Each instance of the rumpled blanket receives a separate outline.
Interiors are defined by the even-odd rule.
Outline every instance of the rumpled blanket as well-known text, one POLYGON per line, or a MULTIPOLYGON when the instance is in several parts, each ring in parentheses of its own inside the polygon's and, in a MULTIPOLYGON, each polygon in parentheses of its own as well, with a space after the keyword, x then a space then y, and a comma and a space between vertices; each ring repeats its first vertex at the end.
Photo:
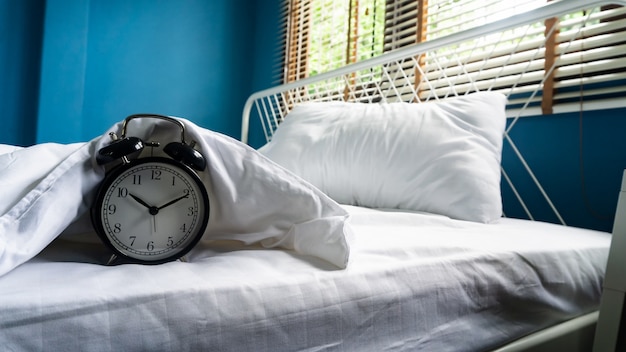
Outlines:
MULTIPOLYGON (((207 159, 207 169, 199 174, 208 191, 211 206, 209 222, 202 240, 238 240, 248 244, 258 243, 265 247, 279 247, 320 258, 342 268, 347 266, 349 255, 349 240, 351 231, 347 212, 318 189, 265 157, 250 147, 222 134, 202 128, 185 119, 178 119, 186 125, 186 140, 197 141, 196 147, 207 159)), ((95 153, 110 142, 109 131, 121 135, 121 122, 90 142, 69 144, 46 143, 24 148, 0 144, 0 277, 35 256, 67 229, 69 225, 85 217, 92 203, 97 187, 104 177, 106 170, 95 162, 95 153)), ((167 121, 155 119, 136 119, 127 125, 127 135, 138 137, 145 141, 180 141, 180 129, 167 121)))

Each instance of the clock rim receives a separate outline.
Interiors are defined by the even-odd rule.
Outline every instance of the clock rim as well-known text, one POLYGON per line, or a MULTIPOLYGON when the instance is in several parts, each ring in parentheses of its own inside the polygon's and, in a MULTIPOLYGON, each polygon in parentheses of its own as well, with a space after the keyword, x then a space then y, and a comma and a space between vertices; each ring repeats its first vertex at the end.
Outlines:
POLYGON ((206 230, 210 216, 210 203, 207 190, 199 175, 190 167, 173 159, 157 156, 151 156, 142 158, 134 159, 127 163, 118 165, 107 173, 104 179, 98 188, 94 199, 90 209, 92 224, 96 233, 103 243, 125 262, 143 264, 160 264, 176 260, 184 256, 195 247, 203 236, 206 230), (108 189, 120 175, 134 167, 148 163, 164 163, 178 168, 186 174, 199 186, 201 202, 203 202, 205 209, 204 214, 197 228, 197 233, 192 235, 193 239, 180 249, 171 255, 162 258, 151 260, 145 257, 137 258, 127 254, 118 249, 116 245, 110 240, 104 229, 101 211, 103 201, 108 189))

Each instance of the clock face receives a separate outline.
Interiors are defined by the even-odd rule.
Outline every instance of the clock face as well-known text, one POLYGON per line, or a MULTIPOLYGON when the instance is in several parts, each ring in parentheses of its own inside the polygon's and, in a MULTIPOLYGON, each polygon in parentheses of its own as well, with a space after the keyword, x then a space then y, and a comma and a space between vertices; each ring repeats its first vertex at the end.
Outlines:
POLYGON ((153 157, 135 160, 114 170, 105 180, 97 196, 92 215, 96 230, 106 243, 110 244, 113 250, 119 255, 144 262, 159 263, 178 258, 188 252, 197 242, 203 234, 208 221, 209 205, 207 193, 197 174, 186 166, 165 158, 153 157))

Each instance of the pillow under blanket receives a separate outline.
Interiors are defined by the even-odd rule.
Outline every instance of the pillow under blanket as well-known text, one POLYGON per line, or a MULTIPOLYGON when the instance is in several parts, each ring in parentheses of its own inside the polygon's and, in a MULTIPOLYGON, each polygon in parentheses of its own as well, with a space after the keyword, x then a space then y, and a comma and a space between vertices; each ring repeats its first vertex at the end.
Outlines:
POLYGON ((486 223, 501 217, 500 166, 505 118, 506 96, 493 92, 480 92, 435 102, 417 103, 390 103, 376 104, 333 102, 307 103, 296 106, 279 126, 271 141, 260 149, 263 154, 315 185, 339 203, 376 208, 396 208, 441 214, 457 219, 486 223))
MULTIPOLYGON (((211 207, 209 222, 203 240, 227 239, 260 244, 266 247, 279 247, 292 249, 299 253, 323 259, 341 268, 346 268, 349 255, 347 237, 351 231, 347 220, 349 214, 335 202, 313 186, 268 159, 253 149, 227 136, 201 128, 189 121, 180 119, 186 125, 187 141, 196 140, 197 147, 207 160, 207 170, 199 174, 208 191, 211 207)), ((122 123, 118 123, 103 135, 87 143, 65 144, 46 143, 24 148, 0 145, 0 188, 2 192, 0 199, 0 276, 5 274, 36 255, 77 219, 82 219, 90 207, 95 189, 104 177, 104 169, 95 162, 95 152, 111 141, 107 132, 116 132, 119 136, 122 123)), ((180 141, 180 129, 166 121, 154 119, 134 119, 126 134, 141 138, 146 141, 180 141)))

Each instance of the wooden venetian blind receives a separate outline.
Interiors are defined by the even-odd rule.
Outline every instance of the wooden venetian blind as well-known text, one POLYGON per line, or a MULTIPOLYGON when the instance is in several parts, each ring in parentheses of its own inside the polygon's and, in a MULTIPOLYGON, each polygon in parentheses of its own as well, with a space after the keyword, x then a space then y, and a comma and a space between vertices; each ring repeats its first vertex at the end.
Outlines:
POLYGON ((579 104, 593 104, 600 108, 608 108, 622 106, 626 95, 626 7, 614 6, 606 6, 586 10, 555 20, 558 31, 554 46, 555 60, 553 89, 545 94, 551 98, 553 108, 557 111, 562 110, 566 111, 578 109, 579 104))
MULTIPOLYGON (((379 101, 375 94, 390 94, 387 87, 394 87, 393 100, 416 101, 442 98, 480 90, 502 90, 509 95, 509 111, 519 110, 527 114, 536 114, 575 110, 574 103, 615 104, 626 95, 626 10, 622 7, 602 7, 525 25, 427 52, 415 57, 353 74, 336 82, 311 88, 306 94, 358 101, 379 101)), ((286 62, 288 82, 299 79, 423 41, 432 40, 519 14, 546 5, 548 0, 344 0, 290 0, 289 55, 286 62)))
POLYGON ((288 23, 286 42, 287 40, 286 50, 287 54, 285 64, 285 76, 286 82, 294 81, 308 76, 307 62, 306 58, 309 50, 309 37, 311 10, 311 5, 310 1, 289 1, 287 8, 287 25, 288 23))
MULTIPOLYGON (((545 50, 537 48, 543 47, 545 26, 542 22, 516 28, 438 49, 426 54, 423 81, 428 81, 429 90, 420 90, 421 99, 464 94, 471 91, 507 89, 512 86, 520 94, 529 94, 532 86, 543 79, 545 50)), ((544 5, 547 0, 519 0, 514 2, 498 0, 461 0, 452 2, 444 0, 429 0, 427 11, 426 40, 432 40, 509 17, 544 5)))
POLYGON ((341 67, 347 64, 363 60, 382 53, 384 22, 384 0, 291 0, 288 5, 289 10, 286 69, 286 83, 341 67))
POLYGON ((386 0, 384 51, 387 52, 425 40, 425 26, 427 17, 425 11, 428 5, 428 0, 423 0, 419 1, 413 0, 386 0))

